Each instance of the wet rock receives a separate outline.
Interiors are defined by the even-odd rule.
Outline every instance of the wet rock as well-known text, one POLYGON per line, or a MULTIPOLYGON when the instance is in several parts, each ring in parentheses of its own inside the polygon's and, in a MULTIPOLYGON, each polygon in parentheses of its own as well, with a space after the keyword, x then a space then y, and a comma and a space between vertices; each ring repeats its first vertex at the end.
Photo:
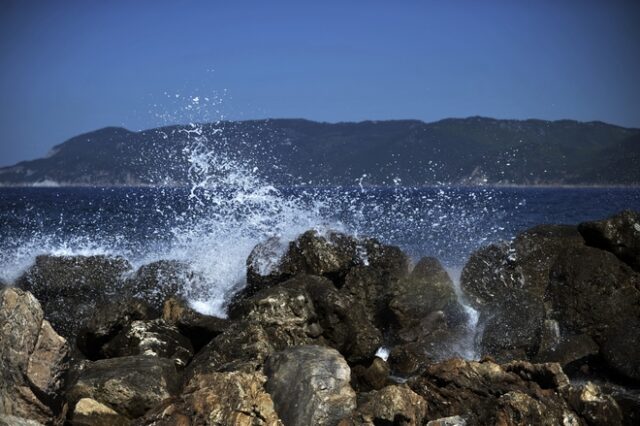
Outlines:
POLYGON ((352 386, 357 392, 367 392, 373 390, 379 390, 389 384, 390 368, 386 361, 380 358, 375 357, 372 363, 367 367, 361 365, 357 365, 351 368, 352 386))
POLYGON ((124 259, 119 257, 93 256, 38 256, 34 265, 17 280, 16 286, 31 292, 40 302, 47 318, 57 332, 67 339, 73 338, 80 326, 86 322, 92 314, 96 307, 114 300, 125 293, 124 287, 123 274, 131 270, 131 265, 124 259))
POLYGON ((198 351, 208 343, 215 337, 222 333, 229 325, 229 321, 216 317, 199 313, 189 306, 186 300, 180 297, 175 296, 167 299, 164 304, 162 312, 162 318, 168 323, 173 324, 179 329, 180 333, 189 338, 195 350, 198 351))
POLYGON ((564 392, 569 403, 574 410, 590 425, 596 426, 617 425, 623 424, 623 415, 621 409, 612 397, 603 393, 599 387, 588 381, 585 385, 578 388, 570 387, 564 392))
POLYGON ((422 344, 414 342, 395 346, 391 349, 388 361, 392 374, 402 377, 409 377, 424 369, 427 364, 436 361, 428 357, 426 350, 422 344))
POLYGON ((177 368, 184 368, 192 358, 194 352, 190 341, 179 333, 176 327, 168 324, 162 319, 148 321, 135 321, 126 326, 118 335, 104 346, 105 357, 112 358, 136 355, 146 355, 167 358, 173 361, 177 368))
POLYGON ((581 223, 578 227, 578 229, 588 245, 612 252, 621 260, 627 264, 636 271, 640 272, 640 212, 628 210, 626 210, 604 220, 581 223))
POLYGON ((9 415, 4 415, 0 414, 0 426, 42 426, 42 424, 36 421, 23 418, 9 415))
POLYGON ((427 405, 423 398, 418 395, 405 385, 391 385, 380 390, 358 395, 358 403, 356 409, 349 419, 340 423, 341 426, 352 425, 377 425, 382 424, 397 425, 413 425, 417 426, 423 424, 423 420, 426 416, 427 405))
POLYGON ((130 420, 120 415, 114 410, 107 406, 97 401, 90 398, 83 398, 76 403, 70 422, 72 426, 127 426, 131 424, 130 420))
POLYGON ((133 297, 144 300, 156 309, 161 310, 166 299, 172 296, 179 295, 184 295, 192 291, 197 292, 197 287, 202 285, 202 280, 191 268, 187 263, 172 260, 160 260, 140 267, 132 277, 127 280, 127 287, 133 297))
POLYGON ((44 317, 40 304, 32 294, 16 288, 8 287, 0 291, 0 415, 20 417, 46 424, 58 422, 63 414, 63 402, 61 394, 65 384, 65 377, 68 366, 69 347, 65 339, 59 336, 44 317))
POLYGON ((90 360, 96 360, 108 357, 104 352, 104 346, 114 338, 126 327, 134 321, 143 320, 152 320, 158 318, 160 313, 143 300, 135 299, 126 299, 128 300, 107 303, 97 307, 87 322, 79 329, 76 340, 77 348, 90 360))
POLYGON ((362 301, 339 290, 326 278, 310 276, 298 276, 286 282, 283 286, 304 287, 312 300, 323 332, 323 336, 327 343, 343 354, 348 361, 353 363, 370 362, 373 358, 377 349, 383 344, 383 336, 381 331, 372 324, 371 317, 362 301))
POLYGON ((584 424, 585 420, 564 397, 571 389, 571 385, 558 364, 532 364, 525 362, 517 362, 501 365, 489 361, 477 362, 454 359, 428 366, 420 376, 411 379, 407 382, 413 391, 422 396, 427 403, 427 421, 453 416, 463 416, 469 425, 499 424, 584 424))
POLYGON ((142 425, 166 426, 183 425, 260 425, 270 426, 282 425, 275 411, 273 402, 269 394, 264 391, 265 376, 259 373, 226 372, 224 373, 209 373, 193 378, 185 388, 181 396, 166 401, 158 407, 152 410, 137 424, 142 425))
POLYGON ((231 325, 221 334, 216 337, 199 352, 190 363, 186 371, 186 377, 189 378, 212 372, 239 371, 251 373, 262 370, 266 357, 273 352, 274 348, 270 341, 270 337, 261 325, 255 323, 237 322, 231 325))
POLYGON ((255 247, 247 261, 247 286, 243 291, 244 296, 251 296, 260 289, 271 286, 299 274, 306 274, 324 276, 337 283, 341 282, 350 268, 358 263, 358 258, 356 249, 358 241, 346 235, 334 232, 323 235, 314 230, 310 230, 301 235, 284 249, 282 243, 277 239, 271 239, 255 247))
POLYGON ((551 315, 560 324, 561 334, 586 334, 599 345, 601 354, 609 366, 626 376, 636 380, 640 379, 640 348, 637 344, 640 339, 640 276, 611 253, 590 247, 581 247, 568 250, 559 257, 550 274, 550 283, 546 297, 552 308, 551 315))
POLYGON ((458 415, 452 416, 438 419, 427 422, 426 426, 466 426, 467 424, 466 420, 462 417, 458 415))
POLYGON ((285 425, 334 425, 349 415, 356 405, 356 394, 350 386, 350 370, 345 360, 336 350, 317 346, 297 346, 275 353, 268 358, 265 368, 265 372, 268 378, 266 389, 272 397, 278 414, 285 425))
POLYGON ((556 345, 538 353, 536 357, 536 362, 558 362, 566 371, 580 368, 581 366, 589 363, 591 358, 595 357, 599 354, 600 348, 591 337, 585 334, 573 335, 564 334, 556 345))
POLYGON ((175 366, 172 360, 157 357, 141 355, 93 361, 83 361, 73 373, 71 385, 67 393, 67 399, 71 407, 75 407, 78 402, 84 398, 90 398, 113 409, 116 413, 129 419, 134 419, 142 416, 150 409, 169 397, 176 395, 178 388, 178 377, 175 366))

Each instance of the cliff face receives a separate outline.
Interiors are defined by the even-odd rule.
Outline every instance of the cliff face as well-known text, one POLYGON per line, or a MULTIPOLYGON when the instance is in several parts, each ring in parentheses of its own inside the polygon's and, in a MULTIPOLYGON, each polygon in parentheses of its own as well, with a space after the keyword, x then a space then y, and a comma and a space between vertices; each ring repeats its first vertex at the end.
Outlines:
MULTIPOLYGON (((229 159, 258 170, 276 185, 292 185, 308 183, 323 185, 386 184, 421 185, 438 183, 469 184, 640 184, 640 130, 623 128, 599 122, 553 121, 530 120, 522 121, 474 117, 463 119, 448 119, 432 123, 411 120, 395 121, 370 121, 355 123, 324 123, 292 119, 263 120, 206 124, 201 127, 206 140, 199 149, 223 151, 229 159)), ((54 183, 93 185, 178 185, 188 182, 190 161, 193 157, 194 137, 184 125, 133 132, 120 128, 106 128, 75 137, 55 147, 47 157, 0 169, 0 184, 11 185, 50 184, 54 183)))

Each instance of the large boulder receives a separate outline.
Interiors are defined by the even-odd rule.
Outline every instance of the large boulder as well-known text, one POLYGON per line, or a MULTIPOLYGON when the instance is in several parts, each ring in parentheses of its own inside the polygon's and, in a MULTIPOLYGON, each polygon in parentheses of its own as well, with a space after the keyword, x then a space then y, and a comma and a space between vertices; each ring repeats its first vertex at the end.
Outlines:
POLYGON ((38 256, 34 265, 23 274, 16 282, 16 286, 31 292, 40 302, 47 318, 55 329, 64 337, 68 339, 74 337, 78 329, 89 319, 96 307, 107 303, 124 294, 125 290, 123 275, 131 269, 131 265, 124 259, 119 257, 93 256, 38 256))
POLYGON ((183 297, 174 296, 167 299, 163 306, 162 317, 167 323, 175 325, 182 334, 190 339, 195 351, 198 351, 208 343, 215 337, 221 334, 229 325, 229 321, 218 317, 202 314, 194 310, 183 297))
POLYGON ((135 419, 143 416, 146 412, 166 399, 176 395, 179 389, 179 381, 174 362, 168 359, 153 356, 140 355, 100 360, 94 362, 84 361, 78 365, 71 378, 71 383, 66 396, 73 411, 76 406, 82 399, 88 398, 109 407, 119 415, 128 419, 135 419))
POLYGON ((492 356, 501 361, 522 358, 533 359, 544 344, 543 339, 545 320, 549 318, 544 303, 545 292, 549 284, 549 273, 559 256, 572 248, 584 246, 584 240, 575 227, 564 225, 540 225, 520 234, 510 243, 495 244, 479 250, 472 255, 462 272, 461 285, 470 303, 480 310, 479 327, 484 330, 480 343, 482 354, 492 356))
POLYGON ((134 321, 126 326, 122 331, 104 346, 103 351, 106 357, 111 358, 136 355, 148 355, 171 359, 179 369, 184 368, 192 358, 194 351, 189 339, 179 333, 177 328, 161 319, 149 321, 134 321))
POLYGON ((69 347, 65 339, 59 336, 44 317, 40 304, 32 294, 16 288, 8 287, 0 290, 0 416, 9 416, 27 418, 44 424, 57 423, 63 414, 63 399, 61 393, 64 389, 66 372, 68 368, 69 347))
POLYGON ((640 348, 637 344, 640 340, 640 274, 636 273, 628 266, 611 253, 590 247, 579 247, 568 250, 559 257, 550 274, 550 284, 545 298, 551 306, 551 316, 558 321, 561 334, 571 335, 585 334, 592 338, 599 346, 601 355, 610 366, 629 378, 640 380, 640 348))
POLYGON ((626 210, 604 220, 581 223, 578 227, 578 229, 588 245, 612 252, 621 260, 626 263, 637 272, 640 272, 640 212, 636 211, 626 210))
POLYGON ((265 376, 260 373, 226 372, 222 373, 208 373, 193 378, 185 387, 180 397, 169 399, 148 413, 138 424, 152 426, 197 425, 229 425, 282 426, 281 422, 276 414, 271 396, 264 391, 265 376))
POLYGON ((96 307, 96 308, 89 318, 79 329, 76 338, 76 345, 83 355, 90 360, 96 360, 108 357, 104 352, 104 346, 110 342, 116 336, 126 327, 134 321, 145 320, 152 320, 158 318, 159 312, 145 301, 131 298, 123 301, 112 301, 96 307))
POLYGON ((334 425, 349 415, 356 406, 356 395, 350 385, 350 370, 345 360, 336 350, 317 346, 297 346, 275 353, 268 358, 265 368, 265 372, 268 378, 266 388, 275 403, 276 411, 284 424, 292 426, 303 425, 334 425))
POLYGON ((612 398, 606 396, 593 384, 585 393, 584 388, 572 386, 558 364, 531 364, 527 362, 516 362, 500 365, 490 361, 476 362, 457 359, 451 359, 438 364, 430 365, 423 374, 407 381, 412 390, 423 397, 427 404, 427 420, 433 420, 455 416, 461 416, 468 425, 501 424, 568 424, 572 425, 591 424, 621 424, 621 416, 620 409, 612 398), (608 419, 593 413, 608 413, 608 419))

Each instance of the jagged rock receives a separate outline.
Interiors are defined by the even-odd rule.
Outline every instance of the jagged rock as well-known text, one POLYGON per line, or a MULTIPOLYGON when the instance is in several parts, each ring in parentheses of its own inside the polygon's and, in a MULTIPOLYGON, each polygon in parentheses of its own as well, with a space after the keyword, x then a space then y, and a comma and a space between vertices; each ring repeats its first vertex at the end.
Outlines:
POLYGON ((361 365, 357 365, 351 368, 352 382, 352 387, 359 392, 375 390, 380 390, 389 383, 390 372, 390 368, 386 361, 378 357, 375 357, 372 363, 367 367, 361 365))
POLYGON ((564 391, 565 396, 573 409, 590 425, 596 426, 619 425, 623 424, 623 414, 615 400, 609 395, 604 394, 598 386, 588 381, 585 385, 578 388, 570 387, 564 391))
POLYGON ((262 326, 256 323, 238 322, 228 327, 224 332, 216 337, 197 354, 186 369, 186 378, 211 372, 231 371, 254 372, 262 369, 266 358, 274 349, 266 332, 262 326))
POLYGON ((84 356, 91 360, 96 360, 108 357, 104 352, 104 346, 109 342, 122 330, 133 321, 142 320, 152 320, 158 318, 159 314, 156 310, 143 300, 135 299, 128 299, 122 302, 111 302, 97 307, 87 322, 79 329, 76 340, 77 346, 84 356))
POLYGON ((611 253, 590 247, 579 247, 568 250, 559 257, 550 274, 550 282, 546 297, 552 308, 551 316, 559 322, 561 333, 574 334, 588 334, 600 347, 600 352, 607 364, 622 374, 636 380, 640 379, 640 348, 637 344, 640 339, 640 274, 636 273, 611 253))
POLYGON ((332 231, 325 236, 314 230, 310 230, 301 235, 283 250, 283 244, 277 239, 273 238, 256 246, 247 260, 247 286, 243 291, 244 296, 250 296, 261 289, 284 281, 298 274, 306 274, 324 276, 335 282, 340 283, 350 268, 358 263, 357 249, 357 241, 349 236, 332 231))
POLYGON ((339 426, 355 425, 370 426, 385 424, 393 425, 397 424, 418 426, 423 424, 423 420, 426 415, 427 405, 423 398, 418 395, 405 385, 391 385, 380 390, 358 395, 358 402, 357 407, 353 414, 349 418, 342 421, 339 426))
POLYGON ((131 270, 131 266, 125 259, 118 257, 113 258, 104 256, 38 256, 34 265, 25 272, 16 282, 16 286, 31 292, 40 302, 47 318, 57 332, 67 339, 73 338, 80 326, 86 322, 92 314, 96 307, 111 301, 124 294, 124 282, 122 278, 124 273, 131 270))
POLYGON ((268 378, 266 388, 275 403, 276 411, 284 424, 293 426, 302 425, 334 425, 350 414, 356 405, 356 394, 350 386, 350 370, 344 358, 334 349, 316 346, 296 346, 273 354, 269 357, 265 366, 265 372, 268 378))
POLYGON ((640 212, 628 210, 625 210, 605 220, 581 223, 578 227, 578 229, 588 245, 612 252, 621 260, 626 263, 637 272, 640 272, 640 212))
POLYGON ((495 244, 479 250, 472 255, 462 272, 461 285, 468 299, 480 312, 479 326, 485 330, 480 344, 483 354, 492 356, 503 361, 524 357, 530 359, 536 355, 543 343, 542 338, 545 322, 548 318, 544 303, 544 296, 549 283, 549 272, 560 255, 571 248, 584 246, 584 241, 576 227, 563 225, 540 225, 518 235, 510 244, 495 244))
POLYGON ((164 304, 162 312, 162 317, 165 321, 178 327, 180 333, 189 338, 195 350, 198 351, 208 343, 215 337, 222 333, 229 325, 229 321, 223 319, 208 315, 201 314, 190 307, 185 299, 175 296, 167 299, 164 304))
POLYGON ((171 296, 182 295, 192 292, 197 292, 198 287, 202 284, 203 279, 195 273, 187 263, 172 260, 160 260, 140 267, 133 276, 127 280, 127 287, 133 297, 144 300, 156 309, 161 311, 164 301, 171 296))
MULTIPOLYGON (((576 392, 583 392, 582 388, 574 389, 558 364, 531 364, 527 362, 517 362, 501 365, 489 361, 477 362, 452 359, 441 363, 429 365, 420 376, 408 380, 408 386, 427 401, 427 421, 453 416, 463 416, 469 425, 500 424, 572 424, 576 425, 585 424, 588 417, 594 418, 590 412, 581 408, 577 410, 567 399, 576 392)), ((597 411, 614 413, 620 408, 609 398, 597 411)))
POLYGON ((273 346, 279 348, 309 343, 322 334, 322 329, 318 323, 318 319, 311 298, 302 286, 287 286, 283 285, 264 289, 234 305, 229 311, 229 318, 260 324, 268 334, 273 346))
POLYGON ((271 426, 282 425, 275 411, 273 402, 269 394, 264 391, 265 376, 259 373, 224 372, 226 373, 209 373, 194 377, 185 388, 181 396, 177 398, 170 399, 151 411, 137 424, 159 426, 190 425, 260 425, 271 426))
POLYGON ((23 418, 9 415, 4 415, 0 414, 0 426, 43 426, 42 424, 36 421, 23 418))
POLYGON ((70 422, 72 426, 127 426, 131 424, 130 420, 122 416, 109 407, 97 401, 90 398, 82 398, 77 403, 72 414, 70 422))
POLYGON ((194 352, 190 341, 179 333, 176 327, 168 324, 162 319, 148 321, 135 321, 127 325, 118 335, 105 345, 103 351, 106 357, 111 358, 136 355, 147 355, 171 359, 178 368, 184 368, 192 358, 194 352))
POLYGON ((63 414, 63 403, 61 393, 65 385, 65 375, 68 368, 69 347, 65 339, 59 336, 44 317, 40 304, 32 294, 16 288, 8 287, 0 291, 0 415, 19 417, 47 424, 58 422, 63 414))
POLYGON ((120 415, 130 419, 134 419, 142 416, 150 409, 169 397, 176 395, 179 386, 177 372, 172 360, 151 356, 140 355, 94 361, 83 361, 73 373, 70 386, 66 396, 70 406, 75 408, 76 404, 84 398, 90 398, 113 409, 120 415))

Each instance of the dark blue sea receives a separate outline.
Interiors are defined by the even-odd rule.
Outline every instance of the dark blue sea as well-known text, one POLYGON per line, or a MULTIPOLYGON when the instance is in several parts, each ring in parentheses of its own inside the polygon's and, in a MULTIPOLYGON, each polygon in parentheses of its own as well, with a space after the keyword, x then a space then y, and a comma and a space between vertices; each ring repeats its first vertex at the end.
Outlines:
POLYGON ((160 259, 174 259, 189 262, 209 278, 213 293, 218 294, 243 279, 246 259, 254 244, 276 235, 286 242, 307 229, 335 229, 361 236, 375 237, 386 243, 398 245, 413 257, 435 256, 450 268, 460 268, 473 250, 490 243, 512 238, 519 232, 536 225, 546 223, 576 224, 580 222, 604 218, 624 209, 640 209, 640 188, 467 188, 445 187, 413 188, 292 188, 279 189, 250 182, 230 189, 196 187, 190 188, 0 188, 0 280, 11 282, 41 254, 104 254, 126 256, 134 266, 160 259))

